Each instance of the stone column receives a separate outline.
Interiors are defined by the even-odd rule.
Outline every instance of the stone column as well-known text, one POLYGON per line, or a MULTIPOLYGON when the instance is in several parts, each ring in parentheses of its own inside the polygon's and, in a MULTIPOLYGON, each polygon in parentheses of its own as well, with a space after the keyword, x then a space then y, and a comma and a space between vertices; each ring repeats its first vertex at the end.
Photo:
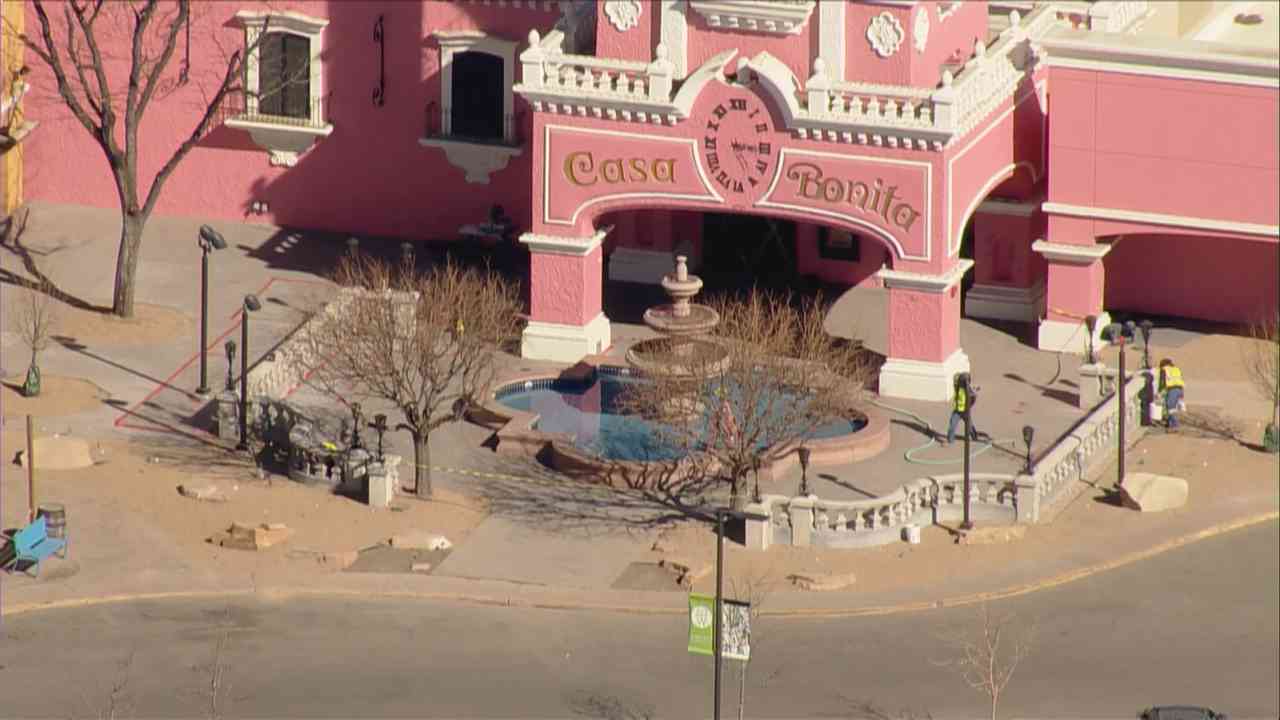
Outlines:
POLYGON ((1039 201, 1024 203, 987 201, 980 204, 974 216, 974 236, 975 282, 965 295, 964 312, 968 317, 1031 322, 1037 322, 1045 315, 1044 259, 1031 250, 1032 242, 1043 230, 1044 216, 1039 211, 1039 201))
POLYGON ((791 546, 800 547, 809 547, 812 543, 815 497, 811 495, 807 497, 793 497, 788 508, 790 515, 792 534, 791 546))
POLYGON ((950 399, 955 375, 969 370, 969 359, 959 345, 959 284, 965 273, 974 264, 971 260, 959 259, 948 272, 937 275, 883 269, 877 273, 888 291, 888 357, 880 372, 879 393, 884 397, 944 402, 950 399))
POLYGON ((611 331, 608 319, 602 312, 603 257, 602 242, 606 231, 601 230, 585 237, 561 237, 524 233, 519 240, 530 248, 530 319, 522 337, 522 358, 574 363, 586 355, 603 353, 611 345, 611 331))
POLYGON ((772 536, 771 502, 766 502, 758 504, 748 504, 745 509, 747 513, 767 516, 763 521, 750 518, 745 520, 745 544, 748 549, 757 550, 768 550, 771 544, 772 536))
POLYGON ((1086 326, 1086 317, 1093 316, 1097 318, 1092 334, 1094 348, 1101 347, 1101 331, 1110 321, 1110 315, 1103 310, 1105 272, 1102 260, 1110 249, 1111 245, 1053 243, 1038 239, 1031 247, 1048 261, 1046 296, 1046 314, 1039 327, 1038 347, 1043 350, 1084 354, 1088 346, 1090 334, 1086 326))

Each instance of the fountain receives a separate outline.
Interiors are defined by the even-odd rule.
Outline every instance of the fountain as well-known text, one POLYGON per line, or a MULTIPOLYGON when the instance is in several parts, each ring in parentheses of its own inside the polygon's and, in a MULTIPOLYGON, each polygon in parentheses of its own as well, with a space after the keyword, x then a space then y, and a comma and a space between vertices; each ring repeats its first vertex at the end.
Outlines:
POLYGON ((661 284, 672 302, 647 309, 643 317, 644 323, 664 337, 637 342, 627 352, 627 360, 641 372, 699 375, 709 375, 719 371, 728 359, 727 350, 720 345, 703 337, 718 325, 720 317, 714 308, 690 302, 704 286, 700 277, 688 273, 687 256, 677 255, 674 273, 664 275, 661 284))

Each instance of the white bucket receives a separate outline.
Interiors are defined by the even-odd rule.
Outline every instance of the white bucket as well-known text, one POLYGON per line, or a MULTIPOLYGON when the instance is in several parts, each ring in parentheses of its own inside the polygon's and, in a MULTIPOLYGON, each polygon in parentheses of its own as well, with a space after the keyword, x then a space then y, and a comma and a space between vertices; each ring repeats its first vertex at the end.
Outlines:
POLYGON ((1163 420, 1163 414, 1164 408, 1161 402, 1156 401, 1149 403, 1149 415, 1152 422, 1159 422, 1163 420))
POLYGON ((904 529, 904 539, 910 544, 920 544, 921 540, 921 530, 920 526, 912 524, 913 525, 907 525, 904 529))

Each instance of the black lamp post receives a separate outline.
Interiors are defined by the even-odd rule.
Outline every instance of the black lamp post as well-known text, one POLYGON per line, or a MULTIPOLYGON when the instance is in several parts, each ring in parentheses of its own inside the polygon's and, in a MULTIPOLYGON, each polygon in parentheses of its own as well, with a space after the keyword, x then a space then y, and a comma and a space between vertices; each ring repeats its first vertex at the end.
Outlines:
POLYGON ((228 392, 233 391, 234 387, 233 373, 234 361, 237 347, 236 343, 232 338, 225 342, 224 348, 227 358, 227 374, 225 388, 228 392))
POLYGON ((374 420, 369 426, 377 433, 378 441, 378 461, 383 462, 385 458, 383 451, 383 437, 388 428, 386 414, 379 413, 374 415, 374 420))
POLYGON ((1034 435, 1034 428, 1028 424, 1022 427, 1022 435, 1026 448, 1026 475, 1032 475, 1032 467, 1031 452, 1034 435))
POLYGON ((241 344, 240 406, 239 429, 239 442, 236 450, 246 451, 249 449, 248 440, 247 419, 249 404, 247 396, 248 348, 248 314, 257 311, 262 308, 260 302, 256 295, 251 294, 244 296, 241 320, 242 329, 241 344))
POLYGON ((1116 487, 1123 486, 1125 474, 1125 456, 1126 444, 1125 440, 1126 420, 1125 404, 1127 379, 1126 374, 1125 340, 1133 340, 1136 328, 1134 322, 1130 321, 1123 324, 1113 323, 1107 326, 1104 330, 1103 337, 1108 341, 1119 345, 1119 378, 1117 386, 1118 418, 1118 462, 1116 487))
POLYGON ((1088 315, 1084 321, 1088 334, 1086 338, 1086 360, 1087 364, 1093 364, 1096 360, 1093 342, 1093 336, 1098 321, 1098 317, 1094 315, 1088 315))
POLYGON ((714 509, 717 527, 716 576, 715 609, 714 613, 713 642, 715 666, 714 673, 714 699, 713 703, 715 720, 721 719, 722 633, 723 548, 725 518, 762 521, 767 520, 769 516, 719 507, 714 509))
POLYGON ((966 395, 965 409, 962 414, 964 424, 963 467, 963 519, 959 529, 965 531, 972 530, 974 526, 971 517, 971 438, 972 434, 971 419, 972 395, 969 373, 961 373, 959 377, 961 382, 961 386, 966 395))
POLYGON ((808 496, 809 492, 807 484, 807 470, 810 458, 811 450, 807 447, 802 446, 798 450, 798 455, 802 470, 802 476, 799 493, 802 496, 808 496))
POLYGON ((759 480, 760 458, 756 455, 753 459, 754 487, 752 502, 758 504, 762 502, 762 496, 760 491, 759 480))
POLYGON ((1151 369, 1149 349, 1150 338, 1153 328, 1153 322, 1149 319, 1144 319, 1138 326, 1141 332, 1144 341, 1143 356, 1143 369, 1151 369))
POLYGON ((208 303, 208 258, 211 250, 220 250, 226 248, 226 243, 224 239, 218 232, 208 225, 204 225, 199 229, 198 238, 198 244, 202 252, 201 297, 200 374, 200 381, 198 386, 195 390, 196 394, 203 396, 209 393, 207 378, 207 351, 208 303))
POLYGON ((359 430, 362 424, 361 407, 359 403, 351 403, 351 410, 353 419, 351 433, 351 449, 358 449, 362 448, 362 441, 360 437, 359 430))

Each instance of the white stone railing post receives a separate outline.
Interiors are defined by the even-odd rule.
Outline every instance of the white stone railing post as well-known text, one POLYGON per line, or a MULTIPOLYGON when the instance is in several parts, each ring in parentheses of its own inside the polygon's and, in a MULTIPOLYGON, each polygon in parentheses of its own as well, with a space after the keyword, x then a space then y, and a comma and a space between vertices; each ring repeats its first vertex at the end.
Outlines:
POLYGON ((646 72, 648 79, 648 99, 665 102, 669 100, 671 96, 673 72, 674 68, 673 64, 668 58, 668 50, 666 46, 660 43, 656 47, 656 59, 648 65, 646 72))
POLYGON ((808 80, 805 85, 807 106, 810 113, 827 114, 831 112, 830 92, 832 84, 826 73, 826 63, 824 59, 818 58, 813 61, 814 74, 808 80))
POLYGON ((772 540, 772 500, 766 500, 758 504, 748 504, 745 509, 748 514, 763 515, 765 519, 756 519, 748 517, 745 522, 745 543, 747 548, 753 550, 768 550, 772 540))
POLYGON ((792 532, 792 545, 796 547, 807 547, 811 546, 814 527, 814 496, 793 498, 789 504, 789 509, 792 532))

